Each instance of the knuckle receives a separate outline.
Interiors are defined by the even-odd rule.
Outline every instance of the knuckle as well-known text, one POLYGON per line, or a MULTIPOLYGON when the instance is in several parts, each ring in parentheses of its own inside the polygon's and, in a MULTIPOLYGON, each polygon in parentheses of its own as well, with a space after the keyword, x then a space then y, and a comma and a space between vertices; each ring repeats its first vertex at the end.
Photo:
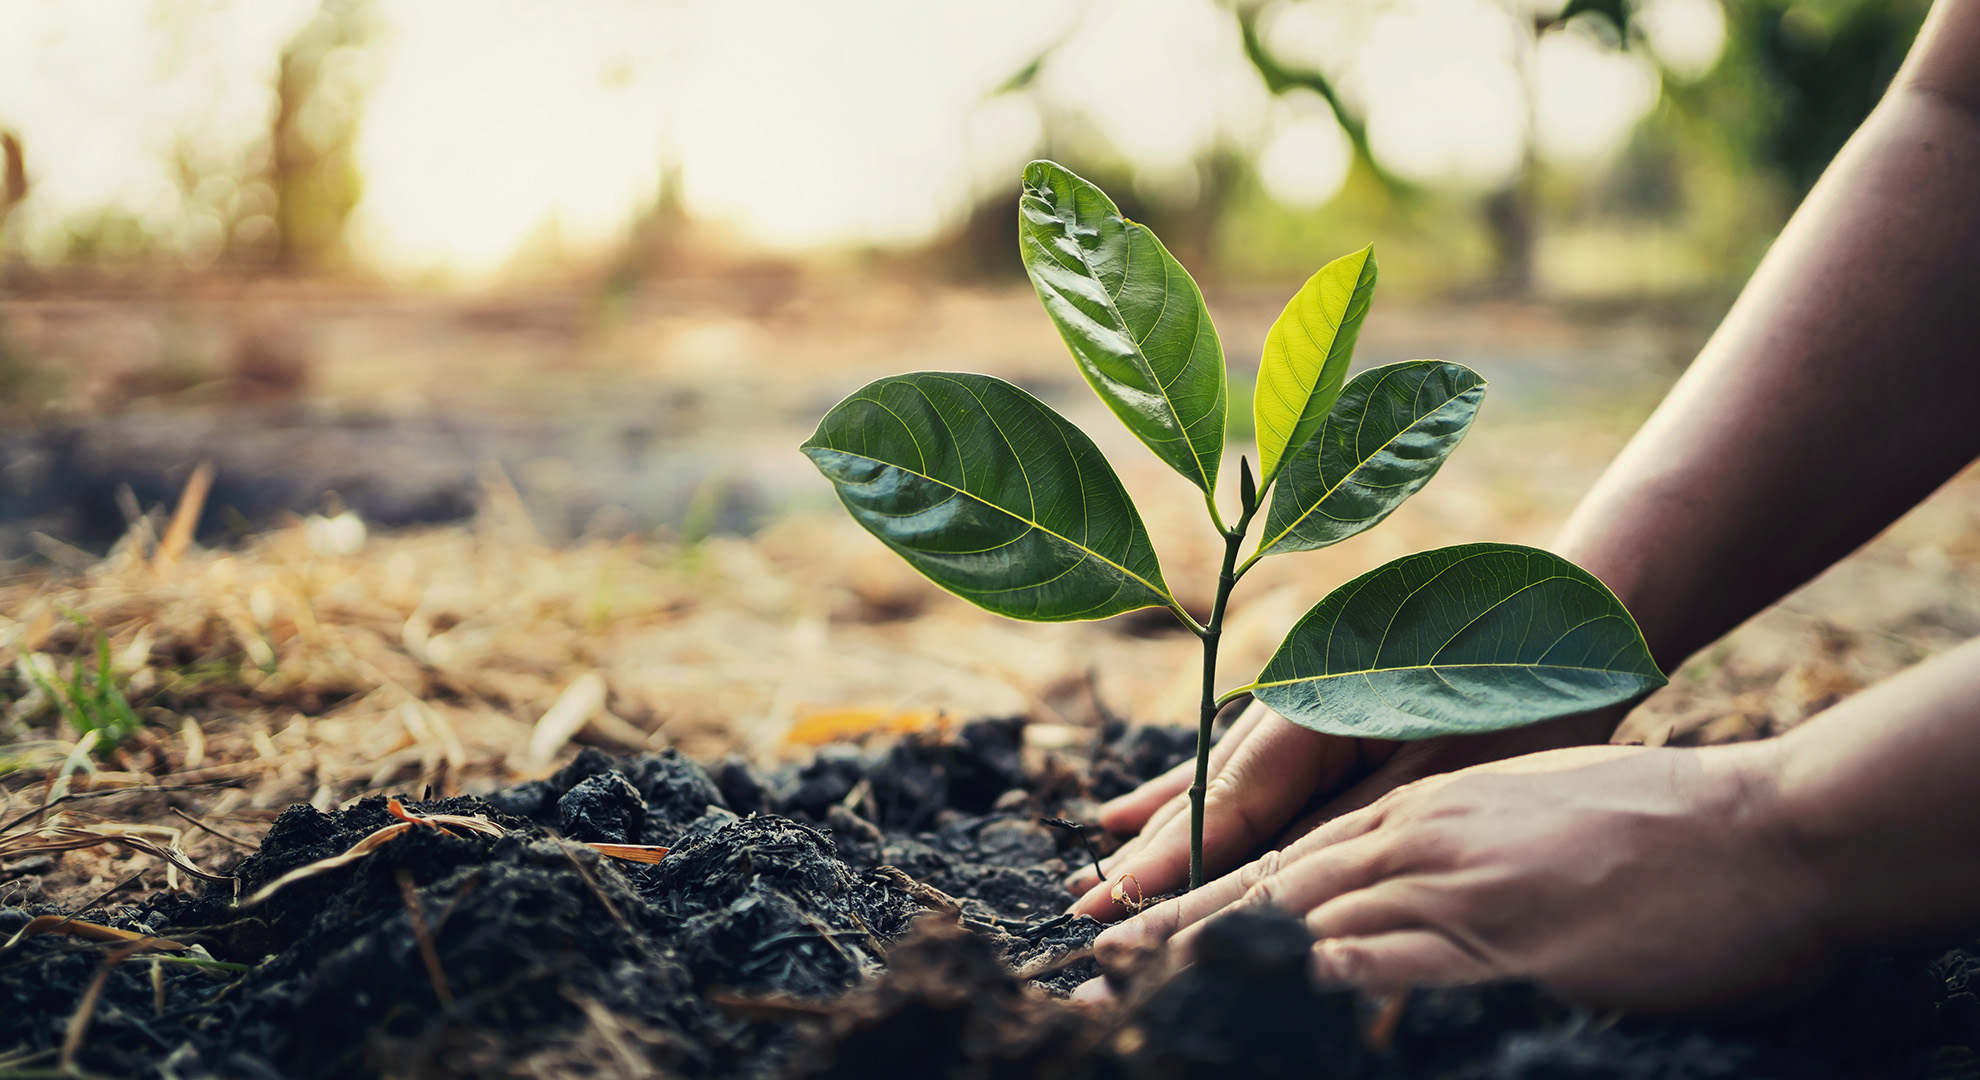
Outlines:
POLYGON ((1314 949, 1322 964, 1326 975, 1330 978, 1344 982, 1354 982, 1361 978, 1367 966, 1361 949, 1336 939, 1317 942, 1314 949))
POLYGON ((1283 881, 1275 873, 1262 876, 1248 887, 1240 902, 1243 906, 1260 907, 1278 907, 1285 894, 1283 881))
POLYGON ((1238 786, 1233 775, 1234 770, 1227 768, 1210 777, 1205 790, 1206 803, 1220 802, 1237 798, 1238 786))
POLYGON ((1276 877, 1282 869, 1284 864, 1283 852, 1274 850, 1266 853, 1256 860, 1245 865, 1240 872, 1240 882, 1248 891, 1265 879, 1276 877))

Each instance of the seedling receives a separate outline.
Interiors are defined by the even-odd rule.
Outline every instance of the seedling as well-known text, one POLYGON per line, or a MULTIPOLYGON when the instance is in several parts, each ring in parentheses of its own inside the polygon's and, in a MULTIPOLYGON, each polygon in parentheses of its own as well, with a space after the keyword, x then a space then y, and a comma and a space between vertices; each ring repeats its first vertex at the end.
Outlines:
POLYGON ((21 667, 39 688, 53 701, 61 715, 80 736, 96 732, 95 748, 106 754, 142 728, 142 722, 128 702, 113 666, 108 638, 99 630, 95 632, 96 671, 86 671, 80 658, 75 661, 70 679, 63 683, 32 658, 21 667))
POLYGON ((1095 620, 1146 607, 1164 606, 1203 642, 1202 684, 1191 822, 1191 888, 1201 885, 1204 801, 1213 721, 1221 704, 1249 693, 1299 725, 1331 735, 1404 740, 1499 729, 1581 712, 1631 698, 1665 683, 1628 611, 1598 579, 1563 558, 1528 546, 1474 542, 1400 557, 1339 587, 1300 618, 1254 681, 1217 695, 1212 680, 1229 598, 1236 583, 1264 557, 1323 548, 1373 527, 1431 479, 1470 427, 1486 385, 1470 368, 1434 359, 1391 364, 1346 377, 1378 275, 1372 245, 1321 267, 1289 301, 1264 340, 1253 405, 1259 468, 1240 458, 1236 523, 1227 525, 1215 495, 1226 439, 1226 372, 1222 347, 1195 282, 1147 227, 1128 220, 1100 189, 1051 161, 1025 168, 1019 214, 1021 255, 1039 296, 1087 381, 1105 404, 1156 455, 1197 487, 1225 547, 1208 621, 1198 621, 1171 593, 1138 513, 1109 465, 1086 434, 1022 389, 986 375, 922 371, 877 380, 832 408, 802 449, 828 478, 854 519, 938 585, 997 614, 1032 621, 1095 620), (1261 508, 1265 527, 1249 557, 1238 556, 1261 508))

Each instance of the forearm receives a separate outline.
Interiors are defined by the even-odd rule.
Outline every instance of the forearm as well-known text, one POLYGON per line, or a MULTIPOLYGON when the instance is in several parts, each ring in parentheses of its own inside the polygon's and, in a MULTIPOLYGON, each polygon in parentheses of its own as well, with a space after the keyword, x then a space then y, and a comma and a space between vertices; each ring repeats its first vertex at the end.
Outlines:
POLYGON ((1579 507, 1555 547, 1605 580, 1635 613, 1655 654, 1667 670, 1859 546, 1980 454, 1980 426, 1969 414, 1980 388, 1980 91, 1972 86, 1980 33, 1971 5, 1941 5, 1891 93, 1838 157, 1788 226, 1696 362, 1579 507))
POLYGON ((1835 942, 1847 946, 1894 944, 1980 926, 1980 804, 1973 779, 1980 773, 1980 640, 1976 640, 1852 697, 1777 740, 1753 746, 1768 764, 1756 776, 1757 798, 1800 864, 1809 869, 1816 918, 1835 942))

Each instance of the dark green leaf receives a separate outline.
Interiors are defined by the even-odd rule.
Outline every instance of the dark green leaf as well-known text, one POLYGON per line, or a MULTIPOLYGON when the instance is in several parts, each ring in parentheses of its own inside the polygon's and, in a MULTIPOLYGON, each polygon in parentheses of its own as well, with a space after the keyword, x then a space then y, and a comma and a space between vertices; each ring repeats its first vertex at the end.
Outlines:
POLYGON ((1019 212, 1021 256, 1041 299, 1092 388, 1129 429, 1167 463, 1208 493, 1214 492, 1225 436, 1226 378, 1222 348, 1195 282, 1147 227, 1128 221, 1100 189, 1051 161, 1035 161, 1025 169, 1019 212))
POLYGON ((1254 395, 1254 426, 1260 454, 1261 481, 1268 487, 1285 465, 1287 457, 1305 445, 1319 429, 1340 393, 1377 280, 1377 265, 1371 246, 1335 260, 1312 275, 1289 301, 1268 332, 1263 349, 1254 395))
POLYGON ((1331 545, 1376 525, 1431 478, 1465 435, 1485 392, 1485 380, 1466 367, 1441 361, 1419 359, 1365 371, 1347 384, 1317 434, 1291 457, 1273 495, 1258 550, 1259 556, 1315 549, 1331 545))
POLYGON ((1035 621, 1095 619, 1172 601, 1144 525, 1112 469, 1086 435, 1037 399, 1002 380, 975 374, 920 372, 880 379, 833 407, 803 450, 832 482, 853 518, 937 584, 997 614, 1035 621))
POLYGON ((1551 553, 1512 544, 1471 544, 1433 550, 1397 559, 1343 586, 1311 609, 1292 630, 1250 689, 1257 698, 1300 725, 1330 734, 1400 739, 1495 730, 1589 710, 1638 696, 1665 683, 1629 613, 1603 584, 1586 571, 1551 553))

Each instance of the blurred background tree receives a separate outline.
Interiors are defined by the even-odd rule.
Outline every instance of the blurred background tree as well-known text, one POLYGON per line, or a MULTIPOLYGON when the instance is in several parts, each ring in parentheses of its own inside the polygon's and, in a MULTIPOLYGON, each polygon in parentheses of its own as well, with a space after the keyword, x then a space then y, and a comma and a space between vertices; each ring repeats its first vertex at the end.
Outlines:
POLYGON ((579 272, 619 295, 692 249, 766 253, 843 267, 872 256, 961 279, 1015 279, 1012 178, 1027 156, 1053 155, 1102 182, 1210 278, 1238 281, 1292 275, 1319 254, 1375 238, 1396 280, 1417 289, 1573 298, 1722 294, 1743 277, 1799 197, 1888 84, 1928 5, 1918 0, 1114 0, 923 6, 891 0, 836 5, 830 16, 793 2, 618 4, 485 8, 366 0, 164 3, 150 21, 25 0, 0 16, 0 121, 9 127, 6 251, 40 271, 142 262, 475 281, 579 272))

